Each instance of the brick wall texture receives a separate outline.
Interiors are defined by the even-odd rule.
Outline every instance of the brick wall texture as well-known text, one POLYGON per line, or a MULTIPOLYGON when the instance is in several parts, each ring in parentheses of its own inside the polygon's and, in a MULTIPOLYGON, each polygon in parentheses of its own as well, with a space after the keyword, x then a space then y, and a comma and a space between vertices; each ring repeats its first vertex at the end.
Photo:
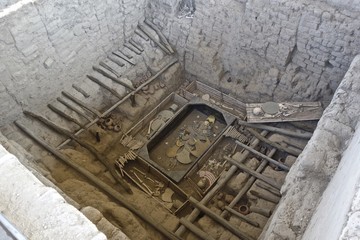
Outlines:
POLYGON ((110 51, 120 46, 128 36, 132 33, 140 18, 143 18, 147 0, 91 0, 81 0, 77 1, 65 0, 50 1, 38 0, 31 4, 26 5, 17 11, 0 19, 0 116, 0 125, 17 118, 22 109, 35 106, 44 107, 46 102, 61 90, 75 82, 81 78, 85 78, 85 75, 96 61, 110 51))
MULTIPOLYGON (((161 26, 173 45, 176 46, 188 74, 195 76, 202 81, 219 86, 225 91, 231 92, 243 97, 243 101, 290 100, 330 100, 354 57, 360 51, 360 21, 359 12, 350 10, 320 1, 250 0, 195 0, 196 10, 193 18, 177 18, 179 1, 175 0, 155 0, 149 2, 149 7, 146 14, 161 26), (220 82, 221 76, 228 70, 233 78, 231 82, 220 82)), ((357 9, 360 3, 353 3, 353 10, 357 9)), ((337 1, 330 1, 338 5, 337 1)))

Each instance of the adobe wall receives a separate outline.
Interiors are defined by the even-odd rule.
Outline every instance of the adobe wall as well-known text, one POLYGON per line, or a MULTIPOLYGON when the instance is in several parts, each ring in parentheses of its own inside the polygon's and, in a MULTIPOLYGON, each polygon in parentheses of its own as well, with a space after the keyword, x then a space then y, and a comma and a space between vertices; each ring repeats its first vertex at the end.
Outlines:
MULTIPOLYGON (((81 79, 85 79, 85 75, 99 58, 104 56, 112 50, 117 49, 133 31, 139 20, 143 17, 146 0, 113 0, 105 1, 97 0, 93 1, 85 0, 78 1, 62 0, 53 1, 39 0, 24 6, 18 10, 0 18, 0 116, 0 126, 17 118, 23 108, 32 107, 44 107, 49 99, 53 98, 54 94, 70 86, 81 79)), ((11 1, 3 6, 9 5, 16 1, 11 1)))
MULTIPOLYGON (((360 52, 360 22, 359 12, 346 10, 356 10, 356 7, 339 8, 321 1, 249 0, 224 0, 220 1, 196 0, 193 18, 177 17, 185 12, 179 12, 180 0, 155 0, 149 2, 146 15, 163 28, 164 32, 178 51, 188 75, 226 91, 236 94, 245 101, 289 100, 330 100, 355 55, 360 52), (225 72, 229 72, 232 78, 231 82, 220 81, 225 72)), ((180 1, 185 3, 190 1, 180 1)))

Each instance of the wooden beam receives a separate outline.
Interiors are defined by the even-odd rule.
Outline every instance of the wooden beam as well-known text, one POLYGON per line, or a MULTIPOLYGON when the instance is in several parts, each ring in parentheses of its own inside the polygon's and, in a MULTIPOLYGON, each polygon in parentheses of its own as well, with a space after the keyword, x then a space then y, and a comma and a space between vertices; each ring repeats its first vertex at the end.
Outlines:
POLYGON ((305 139, 309 139, 311 138, 313 134, 309 132, 304 133, 300 133, 293 131, 279 128, 256 123, 249 123, 245 121, 239 120, 238 119, 238 123, 241 125, 249 127, 254 128, 271 131, 272 132, 280 133, 281 134, 293 137, 305 139))
POLYGON ((288 172, 290 169, 290 167, 286 166, 286 165, 275 160, 265 155, 250 147, 244 144, 237 140, 236 139, 236 144, 249 151, 253 153, 259 157, 262 157, 260 158, 264 159, 270 163, 271 163, 288 172))
POLYGON ((174 240, 181 240, 172 233, 167 230, 159 223, 148 215, 139 210, 132 204, 127 201, 119 192, 115 190, 86 169, 75 163, 67 156, 63 154, 55 148, 49 145, 40 138, 34 134, 24 126, 16 121, 13 123, 18 127, 24 132, 31 138, 66 164, 73 168, 85 177, 100 189, 108 194, 116 200, 126 208, 141 219, 157 230, 169 239, 174 240))
POLYGON ((115 96, 120 99, 122 99, 123 96, 122 96, 116 91, 110 87, 103 83, 98 79, 90 75, 87 75, 88 78, 95 83, 104 88, 110 92, 115 96))
POLYGON ((225 206, 225 210, 226 210, 239 218, 243 221, 246 222, 251 225, 255 227, 259 227, 259 223, 256 223, 258 222, 252 220, 240 213, 236 211, 228 206, 225 206))
POLYGON ((85 103, 80 100, 69 93, 65 91, 62 91, 62 93, 63 95, 79 105, 83 108, 91 112, 97 116, 100 117, 101 115, 101 113, 92 107, 85 103))
MULTIPOLYGON (((86 129, 97 123, 99 119, 106 116, 123 103, 127 100, 134 94, 142 90, 143 87, 149 84, 153 81, 160 75, 173 65, 178 62, 178 59, 174 59, 168 63, 163 67, 162 66, 161 70, 151 77, 148 80, 133 91, 129 93, 124 97, 117 102, 107 110, 95 119, 86 125, 85 128, 81 129, 74 134, 75 136, 78 135, 86 129)), ((61 148, 62 147, 71 141, 71 139, 68 139, 59 145, 57 148, 61 148)))
POLYGON ((281 185, 280 185, 274 181, 274 180, 267 177, 249 168, 245 165, 241 163, 240 163, 233 159, 229 157, 225 156, 223 157, 229 162, 242 170, 247 173, 263 181, 276 188, 277 189, 281 189, 281 185))
POLYGON ((288 153, 297 157, 301 154, 302 151, 294 149, 287 148, 282 146, 281 145, 269 140, 268 139, 261 136, 258 132, 253 129, 249 128, 246 129, 257 138, 262 141, 268 144, 269 145, 274 147, 280 150, 288 153))
POLYGON ((180 221, 180 223, 184 225, 187 228, 194 234, 204 240, 216 240, 210 236, 202 230, 196 226, 195 225, 184 218, 181 218, 180 221))
POLYGON ((92 146, 83 140, 75 136, 69 131, 65 129, 58 126, 49 120, 41 116, 36 114, 29 111, 24 111, 24 115, 25 114, 34 118, 40 121, 46 125, 59 133, 64 135, 74 140, 75 141, 94 155, 109 171, 113 177, 127 192, 132 194, 132 191, 129 184, 115 172, 115 167, 111 165, 109 161, 105 156, 101 154, 92 146))
MULTIPOLYGON (((232 208, 233 207, 237 204, 240 200, 248 191, 257 179, 256 177, 252 176, 251 176, 243 187, 237 194, 234 199, 230 202, 228 206, 232 208)), ((261 173, 266 167, 268 163, 267 161, 263 160, 259 166, 257 167, 256 172, 261 173)), ((276 148, 273 148, 268 154, 269 157, 272 157, 276 152, 276 148)), ((227 212, 225 209, 221 214, 222 217, 225 217, 227 212)), ((276 191, 278 191, 277 188, 276 191)))
POLYGON ((238 229, 233 226, 227 221, 218 215, 216 214, 204 205, 197 201, 197 200, 190 196, 189 199, 190 202, 197 208, 218 223, 231 232, 238 237, 244 240, 254 240, 253 238, 242 232, 238 229))

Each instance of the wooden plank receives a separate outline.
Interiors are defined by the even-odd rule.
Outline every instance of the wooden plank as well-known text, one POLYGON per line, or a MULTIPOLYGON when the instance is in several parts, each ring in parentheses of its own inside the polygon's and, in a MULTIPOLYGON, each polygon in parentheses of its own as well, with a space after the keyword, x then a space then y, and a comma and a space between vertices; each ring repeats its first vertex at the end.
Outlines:
POLYGON ((280 109, 277 113, 273 114, 269 114, 263 113, 258 116, 254 114, 254 108, 258 108, 262 109, 264 103, 250 103, 246 104, 247 121, 251 123, 279 122, 302 121, 315 120, 319 120, 323 113, 324 109, 321 102, 279 102, 280 109))
MULTIPOLYGON (((178 62, 178 59, 172 59, 171 61, 164 66, 154 75, 147 80, 137 88, 133 91, 129 93, 117 102, 107 110, 91 122, 86 125, 85 128, 83 128, 79 130, 74 135, 78 135, 96 123, 101 118, 108 115, 110 113, 116 108, 126 101, 134 94, 135 94, 140 91, 145 86, 149 84, 162 74, 164 72, 176 63, 178 62)), ((57 148, 59 149, 71 141, 71 139, 67 139, 67 140, 60 144, 57 148)))
POLYGON ((201 99, 202 95, 209 94, 210 98, 210 103, 216 105, 220 108, 234 115, 244 119, 246 115, 246 104, 226 94, 203 83, 195 81, 188 85, 184 91, 184 97, 190 100, 196 95, 201 99))

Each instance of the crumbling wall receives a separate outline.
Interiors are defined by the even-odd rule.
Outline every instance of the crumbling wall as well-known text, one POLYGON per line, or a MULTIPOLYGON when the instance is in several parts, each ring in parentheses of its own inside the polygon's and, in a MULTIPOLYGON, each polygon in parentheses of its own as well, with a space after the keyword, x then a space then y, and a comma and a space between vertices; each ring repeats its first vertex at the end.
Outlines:
POLYGON ((341 8, 350 9, 360 10, 360 1, 358 0, 327 0, 325 1, 333 5, 341 8))
POLYGON ((354 57, 360 50, 359 12, 352 12, 348 10, 339 10, 323 1, 247 0, 227 0, 217 1, 195 0, 195 12, 193 18, 178 18, 179 0, 155 0, 148 3, 147 17, 154 19, 155 23, 161 26, 163 30, 177 50, 184 63, 187 73, 214 86, 218 86, 225 91, 235 93, 245 101, 288 100, 330 100, 334 92, 344 75, 354 57), (219 81, 227 70, 231 73, 232 81, 219 81))
POLYGON ((44 185, 13 155, 9 154, 0 144, 0 162, 1 166, 0 173, 0 179, 2 183, 8 183, 0 185, 0 199, 2 203, 0 209, 3 215, 28 239, 82 239, 86 240, 91 239, 105 240, 106 236, 102 233, 80 212, 75 208, 66 202, 62 196, 52 188, 44 185))
POLYGON ((321 199, 302 239, 314 240, 319 239, 336 240, 340 239, 344 240, 349 239, 359 239, 360 233, 357 229, 359 225, 359 211, 360 201, 359 194, 360 172, 358 171, 360 163, 360 155, 357 153, 360 146, 360 130, 359 125, 348 147, 344 153, 338 168, 321 199))
MULTIPOLYGON (((282 188, 283 196, 277 208, 268 224, 268 228, 263 233, 261 239, 271 240, 274 239, 302 239, 302 236, 325 190, 342 160, 342 155, 348 146, 360 119, 359 113, 360 109, 360 84, 358 80, 360 73, 360 56, 357 56, 352 63, 342 82, 337 89, 333 99, 325 111, 310 141, 291 169, 282 188)), ((327 217, 333 217, 341 219, 340 216, 332 215, 332 210, 328 208, 327 217)), ((315 227, 329 228, 330 226, 319 224, 315 227)), ((346 209, 342 201, 336 203, 346 209)), ((352 177, 357 178, 353 175, 349 175, 352 177)), ((343 223, 337 222, 342 226, 343 223)), ((303 238, 306 239, 314 239, 312 238, 303 238)), ((336 240, 336 236, 332 236, 336 240)))
POLYGON ((133 31, 139 19, 143 18, 146 0, 113 0, 103 1, 97 0, 93 1, 85 0, 77 1, 65 0, 47 1, 39 0, 24 6, 18 10, 0 19, 0 105, 1 125, 17 118, 22 109, 31 106, 46 106, 45 102, 51 98, 62 89, 69 86, 84 76, 100 56, 105 56, 107 52, 120 46, 133 31))

